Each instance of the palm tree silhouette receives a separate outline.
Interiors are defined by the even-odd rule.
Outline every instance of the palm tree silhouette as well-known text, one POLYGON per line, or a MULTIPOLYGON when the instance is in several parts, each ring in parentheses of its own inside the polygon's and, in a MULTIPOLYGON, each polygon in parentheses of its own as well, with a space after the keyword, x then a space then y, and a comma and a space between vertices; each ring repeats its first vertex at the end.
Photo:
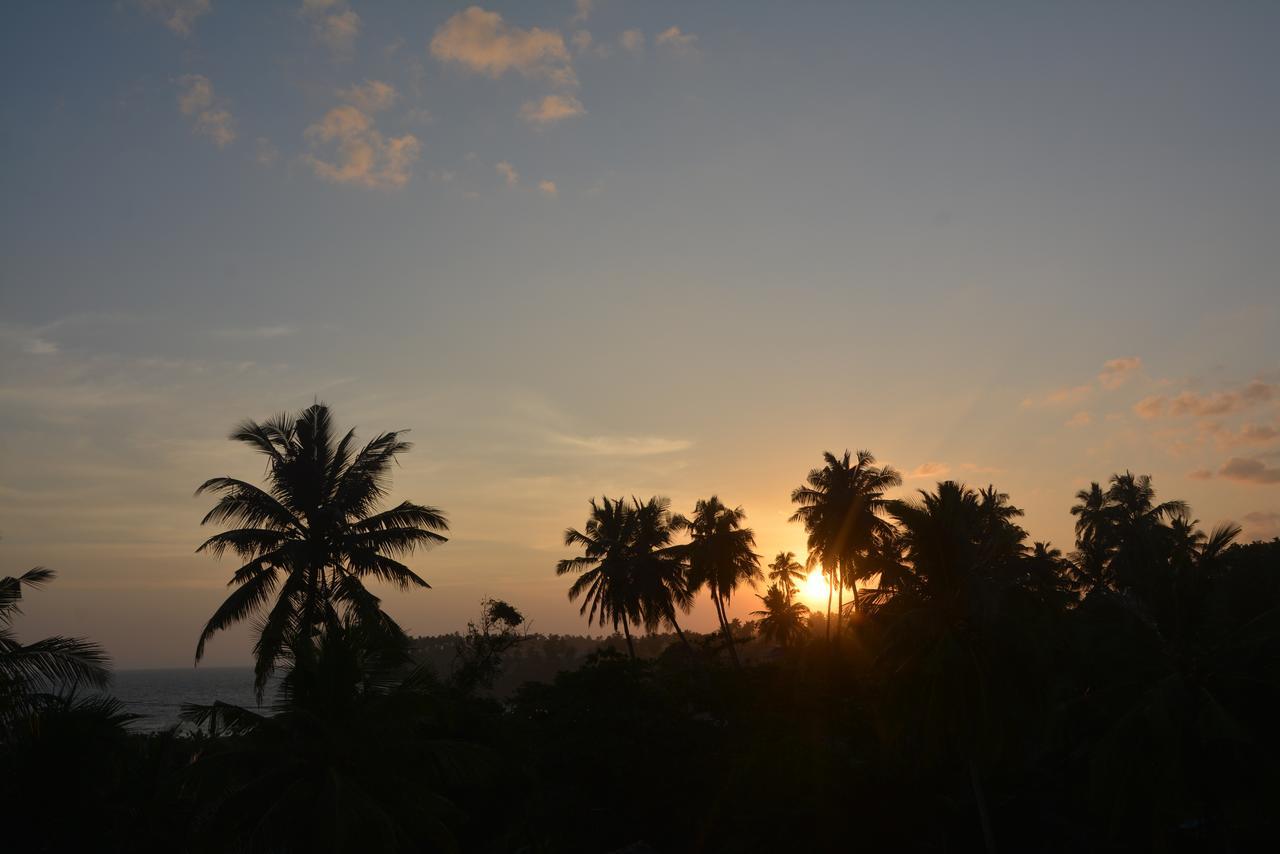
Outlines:
POLYGON ((73 690, 82 683, 97 688, 103 688, 109 683, 108 656, 98 644, 83 639, 55 636, 25 644, 19 642, 13 628, 14 618, 20 614, 24 588, 40 589, 54 579, 55 571, 36 566, 19 576, 0 578, 0 727, 17 715, 32 711, 38 706, 56 700, 56 693, 66 688, 73 690))
POLYGON ((788 605, 798 588, 798 583, 804 580, 806 576, 802 565, 796 561, 794 552, 784 551, 777 554, 773 563, 769 564, 768 580, 780 586, 788 605))
POLYGON ((884 494, 888 489, 901 485, 901 475, 891 467, 875 467, 875 456, 862 449, 855 458, 847 451, 839 458, 830 452, 824 452, 824 466, 810 471, 805 484, 792 491, 791 501, 799 506, 790 520, 803 523, 808 533, 809 561, 820 563, 830 582, 827 611, 828 639, 830 635, 831 593, 837 594, 836 627, 838 635, 843 607, 843 589, 871 573, 870 567, 859 568, 858 559, 865 556, 874 548, 877 538, 891 536, 891 527, 882 517, 885 504, 884 494))
POLYGON ((611 624, 615 632, 621 626, 631 659, 637 658, 629 626, 644 622, 644 602, 635 575, 636 512, 621 499, 602 497, 599 503, 594 499, 590 500, 591 513, 583 529, 568 528, 564 533, 565 546, 581 546, 583 556, 559 560, 556 567, 556 574, 581 573, 567 592, 571 602, 583 597, 580 614, 587 614, 588 623, 611 624))
POLYGON ((673 532, 669 498, 655 496, 643 503, 632 497, 632 515, 631 574, 640 602, 643 621, 646 631, 655 633, 665 621, 674 630, 687 650, 693 649, 678 622, 677 611, 688 613, 695 599, 688 582, 688 570, 682 549, 672 546, 673 532))
POLYGON ((805 635, 808 629, 807 620, 809 609, 801 603, 792 603, 786 591, 775 584, 770 586, 765 595, 756 597, 764 604, 764 609, 752 612, 752 616, 759 617, 758 628, 760 636, 783 647, 790 647, 805 635))
POLYGON ((763 577, 759 564, 759 556, 753 552, 755 543, 753 530, 741 527, 746 515, 741 507, 730 509, 715 496, 697 502, 692 517, 674 516, 671 523, 672 530, 689 532, 690 541, 682 550, 688 556, 689 588, 695 592, 706 585, 732 658, 737 666, 740 662, 726 609, 734 591, 744 581, 754 586, 763 577))
POLYGON ((430 586, 399 559, 420 548, 446 542, 447 517, 437 508, 405 501, 380 513, 376 510, 388 492, 390 467, 398 455, 412 448, 399 431, 382 433, 357 450, 354 430, 336 439, 329 408, 317 403, 295 416, 281 415, 261 423, 246 420, 230 436, 268 457, 267 489, 229 477, 212 478, 201 485, 196 494, 213 493, 219 500, 201 522, 242 525, 210 537, 197 550, 221 557, 228 549, 247 562, 235 572, 230 583, 237 588, 213 614, 199 637, 195 658, 202 659, 206 642, 214 633, 251 616, 262 615, 256 630, 255 686, 260 696, 275 665, 291 651, 303 657, 311 640, 346 615, 396 636, 402 631, 363 583, 370 578, 405 588, 430 586))

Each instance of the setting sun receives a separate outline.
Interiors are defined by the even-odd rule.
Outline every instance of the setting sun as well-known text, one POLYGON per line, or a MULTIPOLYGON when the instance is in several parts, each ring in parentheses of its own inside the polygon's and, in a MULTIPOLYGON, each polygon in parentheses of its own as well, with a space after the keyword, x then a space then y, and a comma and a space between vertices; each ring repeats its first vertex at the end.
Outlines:
POLYGON ((828 597, 829 585, 827 580, 820 568, 814 568, 800 584, 800 596, 806 603, 813 604, 825 603, 828 597))

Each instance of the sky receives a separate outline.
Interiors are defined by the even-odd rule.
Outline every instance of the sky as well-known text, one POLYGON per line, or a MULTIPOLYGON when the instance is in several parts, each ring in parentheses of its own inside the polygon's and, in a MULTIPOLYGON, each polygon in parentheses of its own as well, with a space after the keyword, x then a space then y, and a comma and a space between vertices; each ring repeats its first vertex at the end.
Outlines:
MULTIPOLYGON (((215 474, 260 480, 263 460, 226 437, 236 424, 323 401, 363 436, 406 427, 415 446, 397 467, 391 497, 441 506, 453 524, 450 542, 409 561, 432 590, 383 594, 387 609, 414 634, 459 630, 489 595, 517 604, 544 633, 587 630, 555 569, 565 527, 583 525, 591 496, 669 495, 678 511, 711 494, 745 509, 762 555, 806 551, 788 497, 826 450, 867 449, 905 474, 902 496, 948 478, 1009 492, 1033 538, 1070 549, 1074 491, 1123 469, 1152 474, 1160 497, 1187 499, 1204 526, 1234 519, 1251 539, 1280 535, 1280 4, 1266 3, 638 2, 435 2, 140 0, 95 4, 51 1, 9 7, 0 42, 0 575, 50 565, 59 579, 28 599, 19 636, 86 635, 103 643, 120 667, 190 666, 198 631, 225 595, 234 563, 194 554, 210 499, 192 492, 215 474)), ((214 639, 207 663, 248 664, 251 638, 246 626, 214 639)), ((703 600, 687 624, 706 631, 715 615, 703 600)), ((743 589, 730 612, 745 617, 759 602, 743 589)))

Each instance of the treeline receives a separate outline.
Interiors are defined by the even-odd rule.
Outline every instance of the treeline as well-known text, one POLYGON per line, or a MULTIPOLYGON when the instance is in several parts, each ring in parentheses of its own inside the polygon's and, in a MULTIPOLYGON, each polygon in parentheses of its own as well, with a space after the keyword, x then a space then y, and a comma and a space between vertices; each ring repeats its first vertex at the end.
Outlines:
POLYGON ((369 579, 426 587, 401 559, 414 549, 443 541, 449 527, 442 511, 406 501, 384 510, 390 464, 408 446, 392 433, 361 446, 333 430, 327 409, 317 405, 296 416, 242 425, 234 435, 268 457, 266 487, 221 477, 204 484, 218 499, 205 521, 232 524, 200 548, 241 558, 230 594, 199 640, 238 620, 255 619, 257 679, 281 679, 270 715, 222 704, 185 710, 192 732, 130 736, 118 705, 78 698, 75 686, 105 678, 100 651, 83 641, 55 639, 23 647, 9 629, 23 586, 48 581, 47 574, 0 581, 0 794, 18 851, 205 851, 743 852, 752 851, 1250 851, 1276 848, 1280 797, 1280 542, 1240 544, 1233 525, 1203 532, 1183 501, 1158 500, 1150 478, 1125 472, 1093 485, 1073 499, 1077 538, 1069 552, 1031 541, 1008 494, 946 481, 905 500, 887 497, 899 476, 866 453, 826 456, 792 493, 796 521, 808 532, 808 559, 782 553, 764 567, 742 509, 708 497, 682 517, 661 497, 593 500, 584 526, 566 531, 567 557, 556 566, 589 621, 618 629, 617 638, 594 652, 564 638, 532 637, 517 606, 487 599, 465 633, 411 642, 363 583, 369 579), (794 594, 807 569, 820 569, 830 581, 831 602, 811 615, 794 594), (679 619, 705 591, 716 609, 721 630, 703 636, 683 630, 679 619), (768 585, 749 624, 728 620, 725 605, 754 584, 768 585), (513 675, 529 662, 560 671, 531 681, 513 675))

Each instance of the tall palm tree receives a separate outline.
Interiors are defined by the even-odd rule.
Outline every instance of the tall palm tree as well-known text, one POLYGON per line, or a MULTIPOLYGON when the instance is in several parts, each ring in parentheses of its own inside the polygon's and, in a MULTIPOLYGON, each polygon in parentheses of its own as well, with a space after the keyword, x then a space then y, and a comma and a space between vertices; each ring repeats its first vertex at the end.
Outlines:
POLYGON ((682 549, 672 546, 673 533, 669 498, 655 496, 643 503, 633 497, 632 502, 633 525, 631 551, 631 573, 640 601, 645 630, 653 634, 665 622, 675 631, 686 649, 693 649, 678 622, 677 611, 688 613, 695 597, 689 587, 687 566, 682 549))
POLYGON ((556 574, 581 573, 568 590, 569 601, 583 600, 579 613, 587 615, 588 623, 611 624, 615 633, 621 626, 631 659, 636 657, 630 626, 644 621, 644 607, 634 579, 635 514, 622 498, 610 500, 607 496, 598 501, 590 500, 590 515, 583 529, 568 528, 564 533, 565 546, 580 546, 584 552, 582 556, 560 560, 556 567, 556 574))
POLYGON ((691 517, 674 516, 671 523, 672 530, 689 532, 690 541, 683 549, 688 558, 689 586, 693 592, 706 586, 711 596, 723 634, 735 665, 740 663, 726 608, 735 590, 743 581, 755 586, 763 577, 759 563, 759 557, 753 550, 755 543, 753 530, 741 527, 746 515, 741 507, 729 508, 715 496, 697 502, 691 517))
POLYGON ((447 519, 438 508, 404 501, 379 513, 378 508, 388 493, 391 466, 398 455, 412 448, 399 431, 382 433, 358 449, 354 430, 337 439, 329 407, 316 403, 295 416, 283 414, 261 423, 246 420, 230 436, 268 457, 266 489, 231 477, 214 477, 201 485, 196 494, 213 493, 219 500, 201 522, 241 525, 208 538, 197 550, 221 557, 228 549, 245 561, 229 582, 235 589, 209 620, 197 643, 196 662, 202 658, 207 640, 218 631, 249 617, 259 617, 255 649, 255 686, 260 696, 275 666, 292 651, 305 657, 308 644, 346 615, 396 636, 402 629, 381 609, 379 598, 364 586, 367 579, 393 583, 401 589, 430 586, 398 558, 446 541, 447 519))
MULTIPOLYGON (((843 607, 843 590, 872 573, 871 567, 859 567, 859 559, 865 557, 874 547, 878 538, 889 536, 891 526, 882 518, 886 490, 901 485, 901 475, 889 466, 877 467, 875 457, 868 451, 860 450, 854 458, 847 450, 841 458, 824 451, 824 466, 810 471, 805 484, 792 491, 791 499, 798 507, 790 520, 803 523, 808 533, 809 561, 820 563, 838 598, 836 614, 837 635, 843 607)), ((829 638, 831 605, 829 593, 827 612, 829 638)))
POLYGON ((793 603, 786 591, 775 584, 770 586, 765 595, 758 596, 765 609, 752 612, 752 616, 759 617, 758 625, 760 636, 783 647, 789 647, 804 636, 808 629, 807 618, 810 610, 801 603, 793 603))
POLYGON ((19 643, 13 628, 14 618, 20 614, 24 588, 39 589, 54 579, 55 571, 37 566, 17 577, 0 578, 0 728, 15 715, 25 713, 65 688, 75 689, 80 683, 101 689, 109 683, 108 658, 101 646, 85 639, 56 636, 26 644, 19 643))
POLYGON ((786 601, 789 605, 799 585, 806 577, 803 566, 796 559, 794 552, 784 551, 777 554, 773 563, 769 564, 768 580, 778 585, 783 593, 786 601))

